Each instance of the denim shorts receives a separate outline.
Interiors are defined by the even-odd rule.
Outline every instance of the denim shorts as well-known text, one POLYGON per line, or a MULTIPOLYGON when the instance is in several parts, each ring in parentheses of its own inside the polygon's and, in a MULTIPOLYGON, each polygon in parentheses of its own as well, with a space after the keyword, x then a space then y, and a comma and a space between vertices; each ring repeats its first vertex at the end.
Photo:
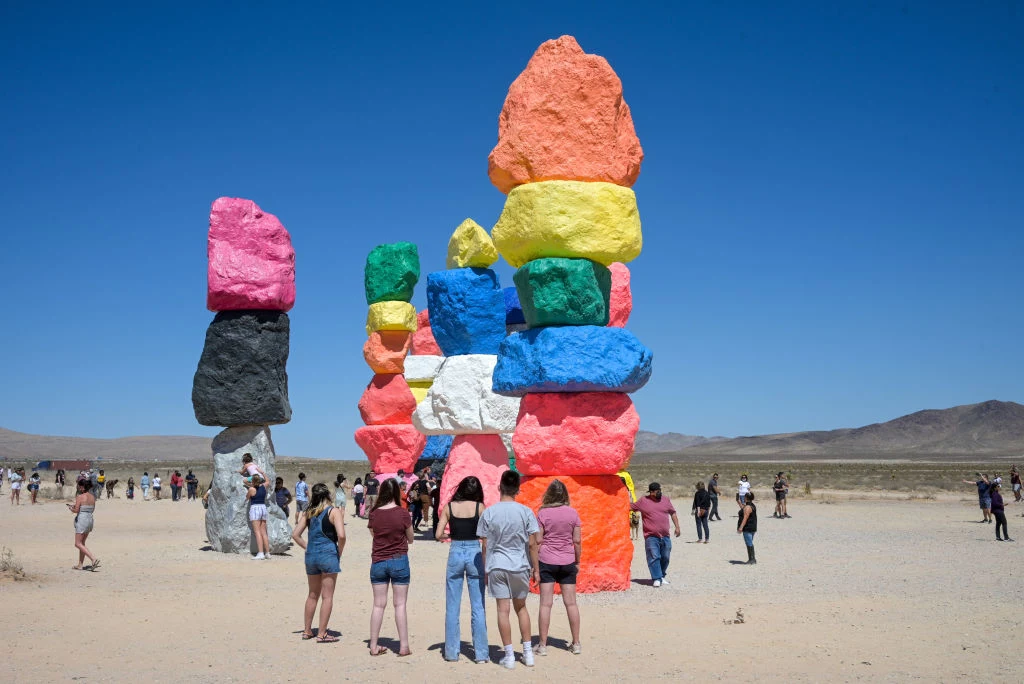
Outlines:
POLYGON ((984 497, 979 499, 979 505, 981 509, 986 510, 991 508, 991 497, 984 497))
POLYGON ((333 549, 326 548, 318 549, 311 549, 307 548, 305 555, 305 566, 307 575, 335 574, 340 572, 340 564, 336 547, 333 549))
POLYGON ((409 585, 411 576, 410 566, 409 562, 408 555, 402 555, 397 557, 372 563, 370 570, 370 578, 371 584, 380 584, 409 585))

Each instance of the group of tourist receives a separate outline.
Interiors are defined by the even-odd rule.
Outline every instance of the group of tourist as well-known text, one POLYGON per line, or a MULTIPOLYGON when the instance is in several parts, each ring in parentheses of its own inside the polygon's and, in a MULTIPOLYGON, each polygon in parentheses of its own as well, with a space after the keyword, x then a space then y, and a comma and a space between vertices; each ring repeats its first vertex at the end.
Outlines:
MULTIPOLYGON (((972 484, 976 486, 979 500, 979 505, 983 514, 983 519, 980 523, 995 523, 995 536, 997 541, 1006 541, 1011 542, 1015 541, 1009 537, 1005 512, 1005 505, 1002 495, 1002 477, 997 473, 990 478, 988 473, 975 473, 976 480, 962 480, 967 484, 972 484)), ((1016 465, 1012 465, 1010 470, 1011 484, 1015 502, 1022 502, 1021 479, 1016 465)))

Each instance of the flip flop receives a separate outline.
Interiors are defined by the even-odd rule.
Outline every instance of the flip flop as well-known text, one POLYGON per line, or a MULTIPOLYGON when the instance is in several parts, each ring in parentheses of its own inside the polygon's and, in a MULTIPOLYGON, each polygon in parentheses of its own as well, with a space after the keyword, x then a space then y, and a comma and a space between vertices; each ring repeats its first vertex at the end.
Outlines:
POLYGON ((92 565, 87 568, 91 571, 95 571, 100 565, 100 561, 97 557, 97 559, 95 559, 92 565))
POLYGON ((314 634, 305 632, 304 631, 301 635, 302 640, 309 640, 315 638, 314 634))
POLYGON ((339 641, 338 638, 330 634, 326 634, 317 637, 317 643, 334 643, 339 641))
POLYGON ((397 656, 400 657, 404 657, 411 656, 412 654, 411 650, 410 652, 404 653, 398 653, 397 656))
POLYGON ((373 657, 380 656, 391 652, 387 650, 387 649, 378 645, 375 653, 372 649, 370 652, 370 656, 373 657))

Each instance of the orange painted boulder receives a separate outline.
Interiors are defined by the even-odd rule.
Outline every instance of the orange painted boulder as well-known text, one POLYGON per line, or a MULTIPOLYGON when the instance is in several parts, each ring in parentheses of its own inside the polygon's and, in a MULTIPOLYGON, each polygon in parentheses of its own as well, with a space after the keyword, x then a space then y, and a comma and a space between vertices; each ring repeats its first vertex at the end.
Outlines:
POLYGON ((415 355, 430 355, 443 356, 443 353, 435 340, 430 326, 429 317, 429 311, 425 309, 417 313, 417 329, 412 335, 411 353, 415 355))
POLYGON ((357 405, 364 424, 372 425, 410 424, 412 415, 416 407, 416 400, 403 375, 399 374, 376 374, 368 385, 357 405))
POLYGON ((625 327, 632 310, 631 275, 628 267, 624 264, 616 262, 608 266, 611 273, 611 288, 609 308, 609 321, 608 326, 615 327, 625 327))
POLYGON ((501 475, 504 471, 509 469, 508 452, 499 435, 494 434, 455 435, 448 457, 442 480, 440 501, 442 508, 449 502, 462 479, 470 475, 475 476, 480 480, 484 491, 485 505, 489 506, 497 502, 500 496, 498 487, 501 475))
MULTIPOLYGON (((629 501, 627 489, 617 475, 600 475, 596 476, 562 476, 558 477, 567 487, 572 507, 578 511, 582 524, 582 551, 577 586, 577 592, 588 593, 604 591, 624 591, 630 588, 630 569, 634 548, 629 536, 629 501)), ((524 477, 517 501, 529 507, 536 513, 540 508, 544 493, 554 476, 540 477, 524 477)), ((535 592, 539 589, 535 585, 530 588, 535 592)))
POLYGON ((419 456, 426 444, 426 436, 418 432, 412 425, 368 425, 355 430, 355 441, 365 453, 374 472, 382 473, 395 472, 400 469, 412 472, 419 456))
POLYGON ((524 475, 588 475, 613 474, 626 468, 633 452, 635 437, 639 429, 640 418, 628 394, 608 392, 583 392, 579 393, 531 393, 523 396, 512 442, 518 471, 524 475))
POLYGON ((499 120, 498 143, 489 155, 489 175, 493 184, 506 194, 515 186, 535 181, 556 180, 602 181, 629 187, 637 180, 643 155, 628 106, 623 99, 621 81, 604 57, 585 53, 572 35, 545 42, 539 47, 523 71, 510 86, 499 120))
POLYGON ((412 334, 407 331, 391 330, 379 330, 371 333, 363 347, 364 360, 376 374, 396 374, 404 372, 404 361, 411 344, 412 334))

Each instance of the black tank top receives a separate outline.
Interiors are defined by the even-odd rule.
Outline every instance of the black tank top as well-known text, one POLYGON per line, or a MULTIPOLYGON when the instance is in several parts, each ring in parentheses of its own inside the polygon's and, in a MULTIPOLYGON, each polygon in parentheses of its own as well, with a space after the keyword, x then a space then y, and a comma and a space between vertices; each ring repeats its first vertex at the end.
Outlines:
POLYGON ((469 518, 463 518, 455 517, 452 512, 451 503, 448 503, 450 539, 454 541, 461 541, 478 540, 477 529, 479 519, 479 503, 476 504, 475 513, 473 517, 469 518))
MULTIPOLYGON (((756 506, 752 503, 747 504, 752 508, 751 513, 745 525, 741 531, 744 532, 757 532, 757 511, 756 506)), ((742 510, 740 515, 742 516, 742 510)))

